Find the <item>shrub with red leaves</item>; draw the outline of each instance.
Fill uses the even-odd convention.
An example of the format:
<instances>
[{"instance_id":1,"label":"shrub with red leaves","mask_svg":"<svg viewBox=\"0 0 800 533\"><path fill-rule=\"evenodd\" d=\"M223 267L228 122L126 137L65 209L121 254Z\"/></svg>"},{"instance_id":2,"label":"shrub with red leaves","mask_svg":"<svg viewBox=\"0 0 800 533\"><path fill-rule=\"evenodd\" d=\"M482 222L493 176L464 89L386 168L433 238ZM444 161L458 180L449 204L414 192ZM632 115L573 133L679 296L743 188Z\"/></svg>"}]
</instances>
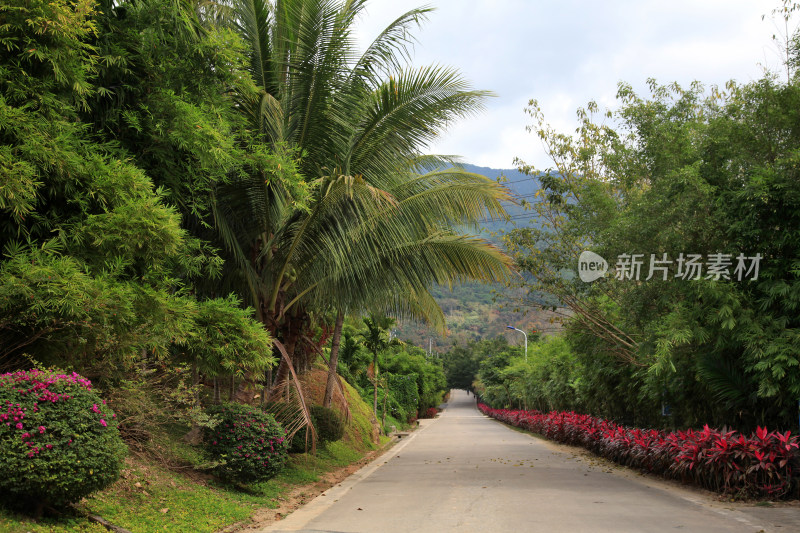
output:
<instances>
[{"instance_id":1,"label":"shrub with red leaves","mask_svg":"<svg viewBox=\"0 0 800 533\"><path fill-rule=\"evenodd\" d=\"M420 415L420 418L426 419L430 419L435 418L439 411L436 407L430 407L432 408L428 408L425 412Z\"/></svg>"},{"instance_id":2,"label":"shrub with red leaves","mask_svg":"<svg viewBox=\"0 0 800 533\"><path fill-rule=\"evenodd\" d=\"M799 481L800 459L798 439L790 434L759 428L749 436L733 431L713 429L706 426L700 431L691 429L668 433L661 431L625 427L610 421L572 412L548 412L495 409L479 403L479 409L485 414L502 422L540 434L558 442L582 446L597 454L621 464L670 478L693 483L708 489L740 497L763 497L778 498L788 496Z\"/></svg>"}]
</instances>

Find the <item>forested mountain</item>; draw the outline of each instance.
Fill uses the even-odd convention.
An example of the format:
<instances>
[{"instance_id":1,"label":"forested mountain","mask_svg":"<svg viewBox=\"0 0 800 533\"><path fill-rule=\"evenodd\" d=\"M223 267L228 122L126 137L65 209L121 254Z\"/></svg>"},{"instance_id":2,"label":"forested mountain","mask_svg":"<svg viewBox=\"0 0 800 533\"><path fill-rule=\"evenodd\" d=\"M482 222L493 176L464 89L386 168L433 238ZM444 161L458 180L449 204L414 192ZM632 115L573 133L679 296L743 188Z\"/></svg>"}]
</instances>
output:
<instances>
[{"instance_id":1,"label":"forested mountain","mask_svg":"<svg viewBox=\"0 0 800 533\"><path fill-rule=\"evenodd\" d=\"M397 331L399 338L428 350L430 342L434 351L447 350L454 343L463 344L470 341L507 334L510 344L522 343L522 334L508 330L506 326L511 325L529 332L535 331L547 334L559 329L559 324L551 322L553 314L534 307L520 305L524 292L516 288L495 284L467 283L452 288L436 287L432 293L446 315L448 332L446 336L440 335L424 324L407 322L400 325ZM502 235L516 227L533 226L536 222L535 213L525 207L524 202L532 203L540 185L538 177L525 174L516 169L498 169L465 164L464 169L502 182L511 190L516 202L506 202L504 206L509 215L508 220L486 221L482 228L482 235L502 247Z\"/></svg>"},{"instance_id":2,"label":"forested mountain","mask_svg":"<svg viewBox=\"0 0 800 533\"><path fill-rule=\"evenodd\" d=\"M485 233L492 238L492 233L501 233L509 230L515 226L527 226L535 221L534 213L526 208L526 204L532 203L536 200L534 196L540 187L539 178L534 175L527 175L516 169L496 169L468 164L463 165L465 170L486 176L492 179L498 180L508 187L516 202L506 202L504 206L509 215L509 221L485 221Z\"/></svg>"}]
</instances>

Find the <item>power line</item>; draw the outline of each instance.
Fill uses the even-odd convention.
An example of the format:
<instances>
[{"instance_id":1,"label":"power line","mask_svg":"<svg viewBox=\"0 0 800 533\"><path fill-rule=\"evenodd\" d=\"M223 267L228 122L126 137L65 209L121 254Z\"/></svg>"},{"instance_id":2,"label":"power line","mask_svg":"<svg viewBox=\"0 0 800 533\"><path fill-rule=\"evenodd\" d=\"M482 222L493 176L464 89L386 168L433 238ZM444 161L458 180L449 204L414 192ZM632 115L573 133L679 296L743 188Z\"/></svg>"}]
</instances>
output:
<instances>
[{"instance_id":1,"label":"power line","mask_svg":"<svg viewBox=\"0 0 800 533\"><path fill-rule=\"evenodd\" d=\"M483 224L502 222L508 222L518 220L523 220L536 218L540 215L536 214L530 214L526 213L526 214L513 215L507 218L489 219L485 219L477 222Z\"/></svg>"},{"instance_id":2,"label":"power line","mask_svg":"<svg viewBox=\"0 0 800 533\"><path fill-rule=\"evenodd\" d=\"M520 183L528 181L533 181L537 179L534 177L529 177L531 178L526 178L518 180L513 181L499 182L504 185L509 185L517 183Z\"/></svg>"}]
</instances>

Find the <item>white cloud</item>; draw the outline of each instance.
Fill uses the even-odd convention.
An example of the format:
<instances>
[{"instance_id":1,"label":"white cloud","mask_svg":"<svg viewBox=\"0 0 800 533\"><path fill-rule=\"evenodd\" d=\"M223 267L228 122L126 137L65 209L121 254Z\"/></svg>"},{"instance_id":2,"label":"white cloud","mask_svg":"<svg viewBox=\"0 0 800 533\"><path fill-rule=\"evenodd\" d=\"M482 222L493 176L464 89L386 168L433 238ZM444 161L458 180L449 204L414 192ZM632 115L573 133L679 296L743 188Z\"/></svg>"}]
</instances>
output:
<instances>
[{"instance_id":1,"label":"white cloud","mask_svg":"<svg viewBox=\"0 0 800 533\"><path fill-rule=\"evenodd\" d=\"M538 99L548 121L561 132L575 129L575 109L592 99L605 106L614 106L618 82L629 82L638 92L646 92L646 80L652 77L663 83L675 81L685 85L694 80L721 85L731 78L746 82L760 77L763 64L775 70L780 64L772 37L777 28L768 15L778 2L771 0L607 0L603 2L584 0L564 0L559 3L523 0L432 0L437 9L416 36L420 42L415 46L414 64L438 63L458 67L476 88L492 90L499 96L489 102L485 114L459 122L432 149L439 153L455 153L476 164L501 168L510 167L515 156L541 167L549 165L537 137L524 131L531 119L522 111L530 98ZM374 36L401 13L425 3L411 0L372 0L358 32L361 40Z\"/></svg>"}]
</instances>

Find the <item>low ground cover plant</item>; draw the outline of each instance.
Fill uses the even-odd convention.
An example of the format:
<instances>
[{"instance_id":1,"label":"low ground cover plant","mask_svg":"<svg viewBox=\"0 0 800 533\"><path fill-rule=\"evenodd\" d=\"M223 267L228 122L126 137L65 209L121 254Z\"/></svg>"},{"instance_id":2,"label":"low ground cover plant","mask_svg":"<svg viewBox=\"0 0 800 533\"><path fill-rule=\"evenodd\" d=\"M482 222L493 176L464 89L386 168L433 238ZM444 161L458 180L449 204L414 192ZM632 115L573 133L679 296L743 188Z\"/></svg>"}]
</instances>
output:
<instances>
[{"instance_id":1,"label":"low ground cover plant","mask_svg":"<svg viewBox=\"0 0 800 533\"><path fill-rule=\"evenodd\" d=\"M599 455L621 464L673 479L690 482L708 489L741 498L756 497L781 498L797 493L800 469L800 456L797 437L790 434L759 428L750 435L724 429L713 429L706 425L703 429L668 432L625 427L611 421L573 412L543 412L492 408L480 403L478 408L485 414L508 424L538 433L558 442L582 446Z\"/></svg>"},{"instance_id":2,"label":"low ground cover plant","mask_svg":"<svg viewBox=\"0 0 800 533\"><path fill-rule=\"evenodd\" d=\"M288 455L288 444L284 430L271 414L266 413L258 408L242 404L228 403L210 409L210 413L221 420L214 428L205 428L205 444L213 459L221 463L215 468L217 475L229 481L248 483L265 481L275 476L284 468Z\"/></svg>"},{"instance_id":3,"label":"low ground cover plant","mask_svg":"<svg viewBox=\"0 0 800 533\"><path fill-rule=\"evenodd\" d=\"M339 412L334 409L316 405L313 405L310 410L314 426L316 430L319 441L323 443L334 442L343 438L345 431L345 422L344 418Z\"/></svg>"},{"instance_id":4,"label":"low ground cover plant","mask_svg":"<svg viewBox=\"0 0 800 533\"><path fill-rule=\"evenodd\" d=\"M91 382L77 374L33 369L0 375L0 494L12 502L23 506L61 506L75 501L110 484L118 478L121 463L128 450L119 436L115 414L93 390Z\"/></svg>"}]
</instances>

